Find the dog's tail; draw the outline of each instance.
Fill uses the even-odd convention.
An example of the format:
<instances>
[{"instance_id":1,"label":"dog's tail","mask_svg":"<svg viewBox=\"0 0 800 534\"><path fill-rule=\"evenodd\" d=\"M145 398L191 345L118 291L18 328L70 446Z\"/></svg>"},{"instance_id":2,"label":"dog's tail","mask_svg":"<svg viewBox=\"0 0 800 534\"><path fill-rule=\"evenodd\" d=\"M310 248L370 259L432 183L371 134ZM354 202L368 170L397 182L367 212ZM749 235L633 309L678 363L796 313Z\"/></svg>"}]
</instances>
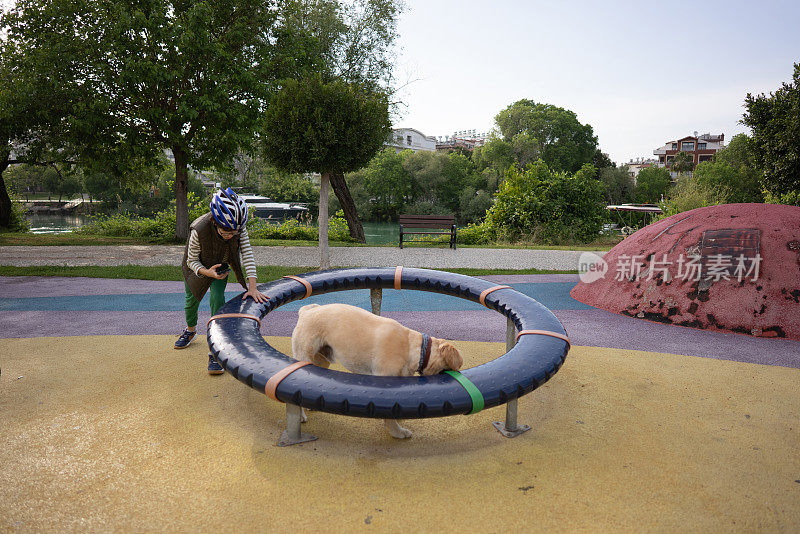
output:
<instances>
[{"instance_id":1,"label":"dog's tail","mask_svg":"<svg viewBox=\"0 0 800 534\"><path fill-rule=\"evenodd\" d=\"M314 304L310 304L303 306L299 309L298 313L301 314L305 311L315 308L319 307L320 305L315 303Z\"/></svg>"}]
</instances>

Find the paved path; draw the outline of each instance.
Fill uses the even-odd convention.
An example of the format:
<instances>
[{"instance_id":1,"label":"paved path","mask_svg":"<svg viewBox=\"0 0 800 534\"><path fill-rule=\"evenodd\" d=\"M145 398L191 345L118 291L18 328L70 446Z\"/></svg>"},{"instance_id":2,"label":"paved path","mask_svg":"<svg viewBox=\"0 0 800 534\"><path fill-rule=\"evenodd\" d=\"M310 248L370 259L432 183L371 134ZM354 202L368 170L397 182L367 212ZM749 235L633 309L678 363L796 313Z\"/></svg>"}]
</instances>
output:
<instances>
[{"instance_id":1,"label":"paved path","mask_svg":"<svg viewBox=\"0 0 800 534\"><path fill-rule=\"evenodd\" d=\"M337 267L373 266L380 267L400 265L423 268L538 269L547 270L577 270L580 251L462 248L455 250L447 248L337 247L331 247L331 265ZM183 246L137 245L118 246L0 246L0 265L21 266L46 265L71 266L100 265L179 265L183 254ZM257 265L270 265L311 267L319 265L319 250L315 247L253 247Z\"/></svg>"}]
</instances>

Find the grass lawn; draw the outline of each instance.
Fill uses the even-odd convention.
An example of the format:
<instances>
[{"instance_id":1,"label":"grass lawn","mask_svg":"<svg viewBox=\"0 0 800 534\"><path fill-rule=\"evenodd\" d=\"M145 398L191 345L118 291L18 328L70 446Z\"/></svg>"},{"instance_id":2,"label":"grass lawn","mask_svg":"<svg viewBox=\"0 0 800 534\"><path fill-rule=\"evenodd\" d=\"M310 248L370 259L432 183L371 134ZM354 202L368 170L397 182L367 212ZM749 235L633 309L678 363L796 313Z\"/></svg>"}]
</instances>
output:
<instances>
[{"instance_id":1,"label":"grass lawn","mask_svg":"<svg viewBox=\"0 0 800 534\"><path fill-rule=\"evenodd\" d=\"M9 246L77 246L138 245L183 245L184 241L147 239L132 237L112 237L88 235L70 233L56 234L39 234L6 232L0 234L0 245ZM457 245L461 248L495 248L549 250L608 251L619 242L619 238L609 236L600 238L593 243L576 245L538 245L523 243L498 243L486 245ZM311 241L268 239L251 239L251 245L256 246L295 246L314 247L318 246L318 241ZM328 244L332 247L377 246L396 248L397 244L377 245L366 245L358 243L332 241ZM428 243L410 243L405 247L412 248L425 248L446 247L446 244Z\"/></svg>"}]
</instances>

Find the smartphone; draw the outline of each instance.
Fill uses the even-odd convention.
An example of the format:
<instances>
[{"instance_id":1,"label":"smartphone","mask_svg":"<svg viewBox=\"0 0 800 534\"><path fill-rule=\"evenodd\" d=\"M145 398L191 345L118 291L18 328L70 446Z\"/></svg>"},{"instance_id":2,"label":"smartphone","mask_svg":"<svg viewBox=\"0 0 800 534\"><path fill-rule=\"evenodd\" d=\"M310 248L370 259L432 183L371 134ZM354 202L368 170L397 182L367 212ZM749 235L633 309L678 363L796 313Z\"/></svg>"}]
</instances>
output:
<instances>
[{"instance_id":1,"label":"smartphone","mask_svg":"<svg viewBox=\"0 0 800 534\"><path fill-rule=\"evenodd\" d=\"M224 274L230 271L230 266L226 263L222 263L216 270L217 274L220 275Z\"/></svg>"}]
</instances>

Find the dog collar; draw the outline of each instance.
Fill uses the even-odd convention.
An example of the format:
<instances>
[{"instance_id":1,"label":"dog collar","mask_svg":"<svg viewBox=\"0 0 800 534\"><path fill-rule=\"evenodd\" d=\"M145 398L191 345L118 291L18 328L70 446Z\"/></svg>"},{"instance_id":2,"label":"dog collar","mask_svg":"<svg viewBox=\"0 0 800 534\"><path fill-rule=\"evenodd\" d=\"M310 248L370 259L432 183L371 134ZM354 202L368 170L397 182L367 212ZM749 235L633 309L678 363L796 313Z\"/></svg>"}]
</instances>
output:
<instances>
[{"instance_id":1,"label":"dog collar","mask_svg":"<svg viewBox=\"0 0 800 534\"><path fill-rule=\"evenodd\" d=\"M420 360L418 368L417 373L421 375L428 362L430 355L431 348L430 335L422 333L422 342L420 352Z\"/></svg>"}]
</instances>

